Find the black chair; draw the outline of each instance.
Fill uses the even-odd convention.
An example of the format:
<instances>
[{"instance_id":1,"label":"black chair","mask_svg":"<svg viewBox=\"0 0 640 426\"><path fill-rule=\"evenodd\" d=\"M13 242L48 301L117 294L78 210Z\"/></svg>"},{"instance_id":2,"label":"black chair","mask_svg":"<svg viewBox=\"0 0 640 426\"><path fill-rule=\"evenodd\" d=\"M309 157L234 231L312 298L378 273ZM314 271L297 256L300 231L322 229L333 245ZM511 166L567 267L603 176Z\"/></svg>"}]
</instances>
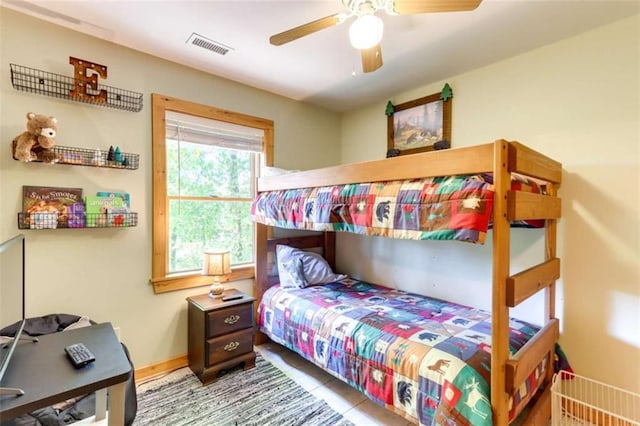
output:
<instances>
[{"instance_id":1,"label":"black chair","mask_svg":"<svg viewBox=\"0 0 640 426\"><path fill-rule=\"evenodd\" d=\"M8 420L2 420L0 426L35 426L66 425L95 415L95 393L91 393L69 402L39 409L27 414ZM76 323L82 318L78 316L67 314L51 314L27 319L23 333L33 337L59 332ZM130 426L134 421L137 411L137 398L134 374L134 369L127 346L121 344L132 368L125 387L125 425ZM0 336L6 336L11 337L15 335L19 323L15 323L0 330ZM97 324L91 320L91 324Z\"/></svg>"}]
</instances>

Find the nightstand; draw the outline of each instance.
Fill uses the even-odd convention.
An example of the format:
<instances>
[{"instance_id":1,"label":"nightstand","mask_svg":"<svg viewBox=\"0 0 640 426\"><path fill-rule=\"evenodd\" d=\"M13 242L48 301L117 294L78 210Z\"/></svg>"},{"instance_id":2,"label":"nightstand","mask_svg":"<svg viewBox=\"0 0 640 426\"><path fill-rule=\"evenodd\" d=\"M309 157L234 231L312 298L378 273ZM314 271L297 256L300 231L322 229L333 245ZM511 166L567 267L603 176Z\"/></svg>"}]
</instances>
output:
<instances>
[{"instance_id":1,"label":"nightstand","mask_svg":"<svg viewBox=\"0 0 640 426\"><path fill-rule=\"evenodd\" d=\"M242 295L242 298L226 302L219 298L212 298L207 294L187 298L188 304L188 348L189 366L204 385L216 380L219 372L243 363L246 370L254 367L256 354L253 349L254 329L254 311L253 306L254 298L234 289L224 291L224 296L235 294Z\"/></svg>"}]
</instances>

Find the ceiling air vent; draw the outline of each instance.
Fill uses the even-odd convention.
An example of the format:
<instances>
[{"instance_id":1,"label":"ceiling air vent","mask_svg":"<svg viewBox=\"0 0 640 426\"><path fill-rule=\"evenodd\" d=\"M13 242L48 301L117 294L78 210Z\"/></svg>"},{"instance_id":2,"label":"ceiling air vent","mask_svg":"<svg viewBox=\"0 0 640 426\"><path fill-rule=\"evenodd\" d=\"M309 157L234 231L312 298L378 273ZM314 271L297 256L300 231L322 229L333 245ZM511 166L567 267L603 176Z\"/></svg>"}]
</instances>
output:
<instances>
[{"instance_id":1,"label":"ceiling air vent","mask_svg":"<svg viewBox=\"0 0 640 426\"><path fill-rule=\"evenodd\" d=\"M195 45L213 52L217 53L221 55L226 55L232 48L202 36L196 33L192 33L187 42L188 43Z\"/></svg>"}]
</instances>

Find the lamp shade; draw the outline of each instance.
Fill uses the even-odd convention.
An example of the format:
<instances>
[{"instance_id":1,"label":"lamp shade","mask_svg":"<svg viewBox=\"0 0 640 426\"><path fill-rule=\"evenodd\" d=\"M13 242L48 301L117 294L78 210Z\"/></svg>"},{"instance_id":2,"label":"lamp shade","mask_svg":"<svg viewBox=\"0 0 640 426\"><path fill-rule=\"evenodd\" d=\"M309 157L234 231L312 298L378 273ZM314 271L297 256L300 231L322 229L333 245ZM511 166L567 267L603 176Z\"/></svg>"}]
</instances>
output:
<instances>
[{"instance_id":1,"label":"lamp shade","mask_svg":"<svg viewBox=\"0 0 640 426\"><path fill-rule=\"evenodd\" d=\"M351 25L349 29L349 35L352 46L357 49L369 49L380 43L383 35L383 23L382 19L375 15L371 14L366 14L358 17Z\"/></svg>"},{"instance_id":2,"label":"lamp shade","mask_svg":"<svg viewBox=\"0 0 640 426\"><path fill-rule=\"evenodd\" d=\"M227 250L208 250L204 252L204 260L202 274L212 276L219 276L231 273L230 260L230 252Z\"/></svg>"}]
</instances>

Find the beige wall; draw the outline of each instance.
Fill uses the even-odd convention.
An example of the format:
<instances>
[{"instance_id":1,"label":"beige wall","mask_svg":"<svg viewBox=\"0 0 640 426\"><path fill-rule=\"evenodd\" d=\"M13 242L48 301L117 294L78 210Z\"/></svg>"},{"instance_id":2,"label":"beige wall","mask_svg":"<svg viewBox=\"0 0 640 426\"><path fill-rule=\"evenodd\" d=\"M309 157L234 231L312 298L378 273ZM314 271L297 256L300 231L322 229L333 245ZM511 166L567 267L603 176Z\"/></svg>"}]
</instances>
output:
<instances>
[{"instance_id":1,"label":"beige wall","mask_svg":"<svg viewBox=\"0 0 640 426\"><path fill-rule=\"evenodd\" d=\"M639 246L640 212L639 148L640 138L640 17L636 16L531 52L446 80L454 90L452 146L472 145L502 138L520 141L564 163L563 185L560 191L563 213L558 232L558 252L562 262L558 309L562 330L561 342L577 372L640 393L640 251ZM338 265L342 271L371 280L381 280L401 288L431 294L489 309L490 251L491 239L483 248L459 243L395 241L340 234L338 241ZM386 120L383 114L387 99L343 116L342 163L383 157L386 150ZM535 230L516 230L512 253L514 271L542 260L543 234ZM440 91L445 81L394 96L391 101L396 104ZM511 313L526 319L540 319L541 298Z\"/></svg>"},{"instance_id":2,"label":"beige wall","mask_svg":"<svg viewBox=\"0 0 640 426\"><path fill-rule=\"evenodd\" d=\"M17 234L16 214L20 209L22 184L82 187L89 194L101 189L127 190L140 217L139 227L124 229L24 231L27 236L27 314L32 316L55 312L77 313L119 326L138 368L186 353L186 297L204 291L199 289L154 295L148 281L150 273L151 227L151 165L150 94L156 92L275 120L276 130L276 166L303 169L345 162L382 158L386 150L386 120L383 113L387 99L342 116L280 97L101 41L0 8L0 142L6 147L0 150L0 240ZM640 392L640 365L639 176L640 108L639 63L640 17L634 17L535 51L447 80L454 90L453 146L464 146L503 138L519 140L561 161L564 165L563 214L558 235L562 269L558 310L562 321L562 343L578 373ZM339 266L355 276L482 307L490 307L488 287L491 239L483 247L451 242L396 241L339 234ZM144 110L135 113L96 107L20 92L10 87L9 62L66 75L71 72L68 56L80 57L109 66L108 85L144 93ZM141 154L140 169L129 171L19 163L10 159L7 144L23 130L27 111L56 115L60 122L58 144L91 148L119 145L123 151ZM542 235L539 231L517 230L512 249L514 269L528 266L542 259ZM396 104L439 91L444 81L392 97ZM519 317L536 320L540 298L513 312ZM237 287L248 290L251 284L248 280ZM607 188L623 188L616 194Z\"/></svg>"},{"instance_id":3,"label":"beige wall","mask_svg":"<svg viewBox=\"0 0 640 426\"><path fill-rule=\"evenodd\" d=\"M154 295L150 285L152 212L151 207L151 122L150 93L159 93L273 120L275 124L275 162L277 166L304 169L334 164L339 157L340 117L334 113L203 73L22 15L0 7L1 68L0 86L0 241L18 233L16 215L21 207L21 185L80 187L89 195L101 190L124 190L131 193L132 208L139 213L140 224L136 228L25 231L27 243L27 315L35 316L51 313L70 313L87 316L99 322L108 321L121 328L122 339L130 349L137 368L185 354L187 350L187 322L185 297L206 292L205 288ZM69 55L108 65L109 77L104 83L110 86L144 93L144 109L137 113L87 105L15 90L11 85L9 64L13 63L68 76L74 71L68 63ZM25 129L25 114L30 111L56 116L59 121L58 145L107 149L110 145L119 146L123 151L140 154L140 168L136 171L21 163L10 159L9 145L11 140ZM236 286L251 292L251 281L245 281Z\"/></svg>"}]
</instances>

